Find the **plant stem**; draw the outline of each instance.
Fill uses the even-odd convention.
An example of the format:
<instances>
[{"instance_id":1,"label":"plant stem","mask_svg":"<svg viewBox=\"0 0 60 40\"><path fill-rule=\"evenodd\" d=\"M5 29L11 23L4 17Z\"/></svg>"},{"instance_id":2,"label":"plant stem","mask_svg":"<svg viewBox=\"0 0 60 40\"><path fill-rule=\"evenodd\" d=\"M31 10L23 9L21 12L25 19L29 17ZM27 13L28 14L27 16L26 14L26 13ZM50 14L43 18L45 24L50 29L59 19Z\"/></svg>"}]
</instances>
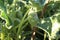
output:
<instances>
[{"instance_id":1,"label":"plant stem","mask_svg":"<svg viewBox=\"0 0 60 40\"><path fill-rule=\"evenodd\" d=\"M19 24L17 33L18 35L24 22L25 18L27 15L29 11L29 9L25 14L21 21L22 22Z\"/></svg>"},{"instance_id":2,"label":"plant stem","mask_svg":"<svg viewBox=\"0 0 60 40\"><path fill-rule=\"evenodd\" d=\"M9 40L9 32L7 38L8 36L8 40Z\"/></svg>"},{"instance_id":3,"label":"plant stem","mask_svg":"<svg viewBox=\"0 0 60 40\"><path fill-rule=\"evenodd\" d=\"M49 33L48 32L49 40L51 40L51 37Z\"/></svg>"},{"instance_id":4,"label":"plant stem","mask_svg":"<svg viewBox=\"0 0 60 40\"><path fill-rule=\"evenodd\" d=\"M44 13L45 13L48 5L50 1L51 0L46 0L47 2L44 6L42 12L41 11L41 16L39 17L43 18L44 17Z\"/></svg>"},{"instance_id":5,"label":"plant stem","mask_svg":"<svg viewBox=\"0 0 60 40\"><path fill-rule=\"evenodd\" d=\"M44 40L46 40L46 32L44 32Z\"/></svg>"},{"instance_id":6,"label":"plant stem","mask_svg":"<svg viewBox=\"0 0 60 40\"><path fill-rule=\"evenodd\" d=\"M50 36L49 39L50 40L51 40Z\"/></svg>"},{"instance_id":7,"label":"plant stem","mask_svg":"<svg viewBox=\"0 0 60 40\"><path fill-rule=\"evenodd\" d=\"M1 40L4 40L4 35L5 34L1 33Z\"/></svg>"},{"instance_id":8,"label":"plant stem","mask_svg":"<svg viewBox=\"0 0 60 40\"><path fill-rule=\"evenodd\" d=\"M28 10L23 17L18 27L17 34L17 39L20 40L18 39L19 33L21 35L22 30L21 29L22 25L24 24L25 18L28 14L29 10Z\"/></svg>"},{"instance_id":9,"label":"plant stem","mask_svg":"<svg viewBox=\"0 0 60 40\"><path fill-rule=\"evenodd\" d=\"M35 27L33 27L33 30L31 40L35 40L35 37L37 28Z\"/></svg>"}]
</instances>

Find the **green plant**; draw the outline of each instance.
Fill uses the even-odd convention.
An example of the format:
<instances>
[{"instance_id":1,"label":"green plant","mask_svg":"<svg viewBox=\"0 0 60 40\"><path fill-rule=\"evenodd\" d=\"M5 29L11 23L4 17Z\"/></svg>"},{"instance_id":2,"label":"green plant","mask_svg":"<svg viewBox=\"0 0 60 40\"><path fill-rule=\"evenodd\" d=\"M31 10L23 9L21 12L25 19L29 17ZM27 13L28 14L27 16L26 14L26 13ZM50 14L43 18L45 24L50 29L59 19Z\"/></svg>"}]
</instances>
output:
<instances>
[{"instance_id":1,"label":"green plant","mask_svg":"<svg viewBox=\"0 0 60 40\"><path fill-rule=\"evenodd\" d=\"M3 40L55 40L53 39L59 40L60 36L60 25L59 27L60 23L60 17L59 19L60 15L60 1L50 0L51 1L45 0L0 0L0 39Z\"/></svg>"}]
</instances>

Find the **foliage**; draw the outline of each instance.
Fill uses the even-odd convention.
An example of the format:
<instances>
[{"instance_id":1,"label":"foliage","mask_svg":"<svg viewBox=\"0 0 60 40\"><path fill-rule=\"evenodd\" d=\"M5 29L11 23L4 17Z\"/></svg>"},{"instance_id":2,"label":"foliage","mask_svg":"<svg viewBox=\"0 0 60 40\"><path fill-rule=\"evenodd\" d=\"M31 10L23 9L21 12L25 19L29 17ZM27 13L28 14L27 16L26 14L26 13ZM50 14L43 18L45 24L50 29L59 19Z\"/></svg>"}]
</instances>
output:
<instances>
[{"instance_id":1,"label":"foliage","mask_svg":"<svg viewBox=\"0 0 60 40\"><path fill-rule=\"evenodd\" d=\"M58 0L59 1L54 0L50 0L48 3L48 0L0 0L0 39L3 40L55 40L53 39L59 40L60 38L60 17L59 19L60 15L60 1Z\"/></svg>"}]
</instances>

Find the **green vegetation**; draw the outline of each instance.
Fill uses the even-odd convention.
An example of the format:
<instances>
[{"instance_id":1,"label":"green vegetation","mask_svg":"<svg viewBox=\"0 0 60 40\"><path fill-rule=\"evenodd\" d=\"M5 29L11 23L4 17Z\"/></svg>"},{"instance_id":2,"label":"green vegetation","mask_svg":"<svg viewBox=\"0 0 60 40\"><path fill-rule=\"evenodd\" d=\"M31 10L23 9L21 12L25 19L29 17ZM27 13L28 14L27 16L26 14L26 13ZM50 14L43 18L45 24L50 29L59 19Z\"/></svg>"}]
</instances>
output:
<instances>
[{"instance_id":1,"label":"green vegetation","mask_svg":"<svg viewBox=\"0 0 60 40\"><path fill-rule=\"evenodd\" d=\"M58 0L0 0L0 40L60 40L60 1Z\"/></svg>"}]
</instances>

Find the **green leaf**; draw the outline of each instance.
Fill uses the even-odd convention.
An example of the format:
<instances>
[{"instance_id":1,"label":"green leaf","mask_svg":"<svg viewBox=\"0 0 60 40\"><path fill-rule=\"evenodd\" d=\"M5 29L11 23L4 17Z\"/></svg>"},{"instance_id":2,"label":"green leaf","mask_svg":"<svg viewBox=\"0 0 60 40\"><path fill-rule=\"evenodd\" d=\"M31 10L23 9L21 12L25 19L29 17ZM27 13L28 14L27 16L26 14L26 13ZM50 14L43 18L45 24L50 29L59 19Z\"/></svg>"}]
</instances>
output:
<instances>
[{"instance_id":1,"label":"green leaf","mask_svg":"<svg viewBox=\"0 0 60 40\"><path fill-rule=\"evenodd\" d=\"M59 24L60 25L60 18L59 17L60 17L60 12L59 13L55 13L54 15L46 18L44 18L42 19L42 18L39 20L37 14L36 14L35 9L32 8L31 10L29 11L28 16L30 18L28 20L31 25L31 26L35 26L43 30L50 36L53 38L55 35L57 35L56 33L59 31L60 28ZM58 25L55 27L55 25ZM57 27L57 29L55 29ZM54 29L54 31L52 31ZM55 34L54 36L53 34ZM58 20L56 21L56 20ZM56 24L55 23L56 22ZM55 30L57 30L55 31ZM53 32L54 32L54 33ZM52 34L53 33L53 34Z\"/></svg>"},{"instance_id":2,"label":"green leaf","mask_svg":"<svg viewBox=\"0 0 60 40\"><path fill-rule=\"evenodd\" d=\"M44 1L40 0L30 0L32 5L33 6L37 8L37 10L42 10L42 9L44 5ZM41 3L41 1L42 1L42 2Z\"/></svg>"},{"instance_id":3,"label":"green leaf","mask_svg":"<svg viewBox=\"0 0 60 40\"><path fill-rule=\"evenodd\" d=\"M29 12L28 15L28 20L31 25L31 26L35 26L38 25L36 24L40 22L39 21L36 11L37 11L36 8L32 7Z\"/></svg>"},{"instance_id":4,"label":"green leaf","mask_svg":"<svg viewBox=\"0 0 60 40\"><path fill-rule=\"evenodd\" d=\"M13 2L13 0L8 0L8 3L11 5Z\"/></svg>"},{"instance_id":5,"label":"green leaf","mask_svg":"<svg viewBox=\"0 0 60 40\"><path fill-rule=\"evenodd\" d=\"M0 17L6 21L6 25L5 23L6 27L7 27L11 25L12 25L12 21L9 17L6 12L6 9L5 12L3 8L3 11L1 8L1 13Z\"/></svg>"},{"instance_id":6,"label":"green leaf","mask_svg":"<svg viewBox=\"0 0 60 40\"><path fill-rule=\"evenodd\" d=\"M60 22L59 23L60 20L59 17L60 17L60 13L54 14L53 16L47 18L40 19L40 23L36 26L41 29L44 30L46 33L48 33L52 38L58 37L56 35L58 35L58 34L56 34L59 31L60 28ZM54 33L53 32L54 32ZM59 35L60 35L60 34Z\"/></svg>"},{"instance_id":7,"label":"green leaf","mask_svg":"<svg viewBox=\"0 0 60 40\"><path fill-rule=\"evenodd\" d=\"M0 0L0 5L4 5L4 0Z\"/></svg>"}]
</instances>

